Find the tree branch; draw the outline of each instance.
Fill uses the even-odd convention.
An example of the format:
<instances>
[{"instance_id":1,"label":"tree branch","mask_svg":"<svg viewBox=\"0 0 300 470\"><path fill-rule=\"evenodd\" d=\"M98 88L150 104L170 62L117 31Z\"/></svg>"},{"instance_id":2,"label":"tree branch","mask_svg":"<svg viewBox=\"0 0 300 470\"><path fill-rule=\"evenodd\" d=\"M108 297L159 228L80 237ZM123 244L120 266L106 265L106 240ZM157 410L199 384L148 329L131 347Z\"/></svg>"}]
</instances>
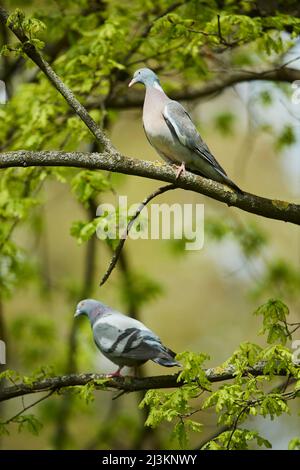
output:
<instances>
[{"instance_id":1,"label":"tree branch","mask_svg":"<svg viewBox=\"0 0 300 470\"><path fill-rule=\"evenodd\" d=\"M66 86L54 71L47 61L43 57L41 53L36 49L34 45L30 43L29 38L26 36L21 28L11 23L7 26L7 21L9 17L8 13L4 8L0 6L0 22L8 27L20 41L23 45L23 50L26 54L44 73L52 84L65 99L70 106L86 125L98 141L103 145L105 149L113 152L115 150L110 141L105 134L92 118L87 111L81 104L70 90Z\"/></svg>"},{"instance_id":2,"label":"tree branch","mask_svg":"<svg viewBox=\"0 0 300 470\"><path fill-rule=\"evenodd\" d=\"M118 245L114 251L113 255L111 259L107 270L101 280L99 286L103 286L110 276L118 261L121 255L122 250L124 245L132 226L146 205L157 196L166 192L173 189L176 189L176 185L170 184L171 185L164 186L159 188L153 192L142 201L137 210L130 220L122 237Z\"/></svg>"},{"instance_id":3,"label":"tree branch","mask_svg":"<svg viewBox=\"0 0 300 470\"><path fill-rule=\"evenodd\" d=\"M87 384L94 384L95 388L105 390L114 389L122 391L126 393L154 389L177 388L183 386L184 382L178 381L179 374L155 376L142 378L132 377L109 377L99 374L88 373L86 374L75 374L48 378L28 384L26 383L21 383L3 388L0 392L0 402L21 396L47 391L59 391L66 388L77 386L83 386ZM220 367L205 369L207 379L212 383L231 380L235 378L235 370L234 366L229 366L225 368ZM246 369L243 375L262 376L266 375L264 370L267 363L262 361L250 368ZM282 369L275 375L280 376L285 376L289 375L289 371ZM107 380L102 383L98 383L104 380L103 379Z\"/></svg>"},{"instance_id":4,"label":"tree branch","mask_svg":"<svg viewBox=\"0 0 300 470\"><path fill-rule=\"evenodd\" d=\"M176 180L176 173L173 166L157 162L144 161L123 156L117 152L91 153L77 152L43 151L39 152L20 150L0 154L0 168L40 166L45 167L51 166L72 167L103 170L137 176L175 184L179 188L203 194L228 205L236 207L248 212L268 218L300 225L300 205L283 201L261 197L248 193L238 193L220 183L187 172Z\"/></svg>"},{"instance_id":5,"label":"tree branch","mask_svg":"<svg viewBox=\"0 0 300 470\"><path fill-rule=\"evenodd\" d=\"M212 441L216 439L222 434L227 431L229 431L232 429L232 425L217 425L217 426L214 432L200 441L200 443L195 447L195 451L196 450L202 449L209 441ZM294 383L296 379L289 380L289 374L287 374L288 379L283 379L283 382L278 386L277 384L276 386L271 388L271 390L267 392L268 395L274 393L282 393L286 391L287 387L288 387Z\"/></svg>"},{"instance_id":6,"label":"tree branch","mask_svg":"<svg viewBox=\"0 0 300 470\"><path fill-rule=\"evenodd\" d=\"M276 68L246 70L240 71L235 71L221 75L220 77L214 78L201 85L193 87L189 85L186 87L182 86L180 90L173 91L169 97L175 100L191 101L197 99L204 98L214 94L222 92L226 88L233 86L239 83L254 81L273 81L291 83L296 80L300 80L300 70L295 69L284 66L274 67ZM119 109L142 108L144 100L144 90L130 90L130 93L120 94L107 100L106 107L113 109ZM101 99L90 99L87 104L87 109L100 107Z\"/></svg>"},{"instance_id":7,"label":"tree branch","mask_svg":"<svg viewBox=\"0 0 300 470\"><path fill-rule=\"evenodd\" d=\"M44 73L94 135L99 142L103 144L105 152L101 154L68 153L56 152L41 152L37 153L20 151L3 154L0 168L5 168L11 166L71 166L106 170L151 178L172 183L176 183L179 188L187 189L207 195L227 204L235 206L247 211L270 218L292 222L300 225L300 213L298 205L259 197L246 193L242 195L235 193L228 189L224 190L224 186L215 182L188 174L176 182L172 168L165 165L159 166L149 162L143 162L123 157L114 148L110 141L69 89L64 84L45 60L37 49L32 45L21 27L9 23L9 27L22 43L24 52L31 58ZM255 74L256 79L274 78L273 74L276 74L277 79L286 80L286 74L289 73L289 80L298 78L299 70L292 78L291 74L296 72L283 66L271 71L261 71ZM6 25L9 16L5 9L0 6L0 22ZM253 72L246 72L242 71L239 81L244 81L253 76ZM229 86L233 82L229 75L222 85ZM211 92L215 91L212 86Z\"/></svg>"},{"instance_id":8,"label":"tree branch","mask_svg":"<svg viewBox=\"0 0 300 470\"><path fill-rule=\"evenodd\" d=\"M27 406L23 407L24 408L10 418L5 421L6 422L1 423L2 425L6 425L14 421L25 412L27 411L38 404L47 399L56 391L53 389L45 395L34 402Z\"/></svg>"},{"instance_id":9,"label":"tree branch","mask_svg":"<svg viewBox=\"0 0 300 470\"><path fill-rule=\"evenodd\" d=\"M219 93L226 88L242 82L258 80L271 81L292 82L296 80L300 80L300 71L296 69L280 66L272 69L259 69L240 71L234 71L228 74L216 78L196 88L190 88L177 91L171 94L171 98L177 100L192 100L205 97L215 93ZM45 74L58 91L60 92L79 117L83 120L99 142L100 142L107 148L113 148L110 141L69 89L64 84L45 60L39 51L32 45L27 37L21 29L12 24L8 27L18 38L23 45L23 50L27 55ZM144 98L144 92L132 92L128 95L112 96L106 103L107 107L112 108L124 109L134 108L142 106ZM0 6L0 23L6 25L9 14L4 8ZM102 99L89 101L87 108L100 107ZM181 5L183 2L177 2L168 9L161 15L158 18ZM141 37L147 36L152 26L152 22L145 30Z\"/></svg>"}]
</instances>

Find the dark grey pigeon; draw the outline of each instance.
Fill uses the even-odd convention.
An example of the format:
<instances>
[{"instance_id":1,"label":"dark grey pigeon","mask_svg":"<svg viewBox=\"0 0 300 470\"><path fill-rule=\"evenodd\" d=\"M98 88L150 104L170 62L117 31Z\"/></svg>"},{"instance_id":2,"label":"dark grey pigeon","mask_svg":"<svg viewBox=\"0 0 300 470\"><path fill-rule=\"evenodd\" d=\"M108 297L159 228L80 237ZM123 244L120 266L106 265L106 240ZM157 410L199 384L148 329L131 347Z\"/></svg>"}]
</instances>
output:
<instances>
[{"instance_id":1,"label":"dark grey pigeon","mask_svg":"<svg viewBox=\"0 0 300 470\"><path fill-rule=\"evenodd\" d=\"M101 352L111 361L119 366L118 370L112 375L119 376L122 368L126 366L131 367L137 367L150 360L166 367L181 366L174 358L176 354L172 351L164 346L158 336L157 336L141 322L127 316L113 309L94 299L85 299L78 303L76 310L75 317L82 315L88 316L92 329L95 343Z\"/></svg>"},{"instance_id":2,"label":"dark grey pigeon","mask_svg":"<svg viewBox=\"0 0 300 470\"><path fill-rule=\"evenodd\" d=\"M202 139L185 108L179 102L172 100L166 95L161 86L157 75L151 70L147 68L141 68L135 72L133 78L129 84L131 86L136 83L141 83L145 85L146 89L143 111L143 124L145 132L149 142L156 150L161 157L168 163L177 165L178 169L176 174L177 178L186 169L194 173L225 184L241 192L237 185L231 180L212 154L206 144Z\"/></svg>"}]
</instances>

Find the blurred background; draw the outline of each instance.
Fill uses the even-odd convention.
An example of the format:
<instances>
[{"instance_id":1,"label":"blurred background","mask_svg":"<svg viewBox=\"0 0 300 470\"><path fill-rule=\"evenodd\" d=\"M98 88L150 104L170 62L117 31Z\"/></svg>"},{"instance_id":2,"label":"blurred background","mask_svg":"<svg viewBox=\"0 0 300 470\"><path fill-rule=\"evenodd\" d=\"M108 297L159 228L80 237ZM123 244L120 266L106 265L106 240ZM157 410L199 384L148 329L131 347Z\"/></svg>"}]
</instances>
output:
<instances>
[{"instance_id":1,"label":"blurred background","mask_svg":"<svg viewBox=\"0 0 300 470\"><path fill-rule=\"evenodd\" d=\"M137 317L160 336L164 343L176 351L206 352L211 357L206 366L217 366L224 362L242 342L248 341L264 345L266 340L258 334L262 321L252 313L269 298L281 298L290 307L290 322L299 321L300 239L298 226L255 216L197 194L179 189L158 197L156 203L202 203L205 207L205 243L201 251L187 251L179 240L127 240L121 259L107 283L99 289L98 283L109 265L113 247L92 235L86 242L74 222L88 223L95 218L97 204L104 202L116 203L118 195L127 195L129 203L139 203L162 183L136 177L103 173L111 188L97 192L94 188L88 201L83 201L79 187L78 170L57 170L57 174L45 171L31 191L35 202L13 227L11 238L19 253L16 259L5 253L1 266L1 275L4 279L1 294L1 337L7 341L7 367L29 376L41 367L52 368L57 373L76 372L112 372L115 368L94 346L88 322L80 319L75 323L73 317L77 301L84 297L96 298L121 311ZM269 198L300 203L300 186L299 131L300 105L291 103L292 85L253 81L228 88L219 94L192 101L183 101L212 152L231 178L244 190ZM71 397L62 393L40 404L32 411L44 425L37 435L18 431L18 425L11 425L10 434L1 436L1 449L91 448L171 448L175 445L170 436L171 427L164 425L155 430L143 428L145 413L137 408L142 396L138 393L123 396L112 402L115 392L97 392L92 403L87 404L74 393ZM53 121L46 142L28 142L29 135L41 135L44 131L40 112L48 105L58 106L58 115L66 112L55 92L29 63L25 63L7 81L8 103L0 108L1 117L5 122L0 144L4 150L54 148L66 143L60 148L88 150L93 149L86 136L72 135L82 131L80 124L67 123L68 135L63 134L59 118L46 110L44 120ZM109 110L100 116L116 148L125 155L152 161L159 159L145 137L142 125L142 106L132 109ZM295 404L292 416L279 418L276 422L253 418L253 422L272 443L274 449L284 449L300 428ZM18 7L46 22L52 44L58 44L53 40L55 15L51 15L51 2L8 2L4 5L11 10ZM198 81L173 68L174 76L163 65L160 75L162 85L172 92L182 85L194 86ZM203 434L192 436L191 447L197 447L216 430L215 414L201 411L198 419L205 424ZM71 83L74 70L65 66L76 37L74 31L67 44L52 62ZM16 193L15 180L22 177L22 170L5 170L0 191L7 191L6 183ZM1 405L1 413L5 419L18 412L22 404L19 398ZM293 60L291 67L300 69L298 43L285 52L282 61ZM153 363L147 363L142 369L143 375L157 375L171 372ZM118 78L117 93L127 95L127 75ZM2 57L2 80L7 65L21 59L9 56ZM26 406L38 398L29 396L24 398ZM90 92L81 90L78 95L83 101ZM47 89L47 102L37 94ZM68 5L61 8L67 16L72 8ZM17 127L10 138L8 130ZM40 36L47 42L47 31ZM134 8L141 8L140 2L135 2ZM34 111L40 115L34 123ZM25 129L27 119L32 129ZM137 68L131 65L128 75ZM21 117L21 106L27 117ZM91 91L97 96L97 88Z\"/></svg>"}]
</instances>

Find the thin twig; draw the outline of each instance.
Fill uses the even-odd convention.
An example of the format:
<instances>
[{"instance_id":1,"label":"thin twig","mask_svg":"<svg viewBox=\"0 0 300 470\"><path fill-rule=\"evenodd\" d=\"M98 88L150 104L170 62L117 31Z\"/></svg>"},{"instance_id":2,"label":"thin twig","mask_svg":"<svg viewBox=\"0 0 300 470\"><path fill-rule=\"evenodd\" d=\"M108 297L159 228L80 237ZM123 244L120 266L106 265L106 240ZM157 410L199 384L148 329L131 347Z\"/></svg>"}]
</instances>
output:
<instances>
[{"instance_id":1,"label":"thin twig","mask_svg":"<svg viewBox=\"0 0 300 470\"><path fill-rule=\"evenodd\" d=\"M171 185L164 186L159 188L145 198L139 206L136 212L131 219L128 224L123 235L122 236L120 241L109 264L108 268L101 281L99 285L103 286L110 276L118 261L120 257L123 247L128 236L130 230L133 224L140 214L146 205L157 196L162 194L170 190L176 189L176 184L169 184Z\"/></svg>"},{"instance_id":2,"label":"thin twig","mask_svg":"<svg viewBox=\"0 0 300 470\"><path fill-rule=\"evenodd\" d=\"M208 437L207 437L200 442L195 449L196 450L201 449L210 441L214 440L224 433L224 432L232 430L232 425L224 425L217 427L217 429ZM282 393L286 392L286 389L294 383L295 383L296 379L294 378L290 378L290 374L287 374L287 379L284 379L284 380L279 386L277 385L268 392L269 395L278 391Z\"/></svg>"},{"instance_id":3,"label":"thin twig","mask_svg":"<svg viewBox=\"0 0 300 470\"><path fill-rule=\"evenodd\" d=\"M234 434L236 430L240 419L244 412L246 412L249 406L247 402L247 405L243 407L240 411L233 424L233 425L230 436L229 437L226 448L228 450L230 450L230 445Z\"/></svg>"},{"instance_id":4,"label":"thin twig","mask_svg":"<svg viewBox=\"0 0 300 470\"><path fill-rule=\"evenodd\" d=\"M125 394L127 393L129 393L123 390L121 391L115 395L112 399L114 401L116 400Z\"/></svg>"},{"instance_id":5,"label":"thin twig","mask_svg":"<svg viewBox=\"0 0 300 470\"><path fill-rule=\"evenodd\" d=\"M220 16L218 13L217 18L218 33L219 39L220 37L220 41L223 45L225 42L225 41L223 37L221 27Z\"/></svg>"},{"instance_id":6,"label":"thin twig","mask_svg":"<svg viewBox=\"0 0 300 470\"><path fill-rule=\"evenodd\" d=\"M6 421L0 424L6 425L12 422L26 411L27 411L41 402L45 400L55 393L55 389L51 389L50 392L45 395L31 404L27 406L24 406L24 400L23 402L24 397L22 396L23 409L10 418Z\"/></svg>"},{"instance_id":7,"label":"thin twig","mask_svg":"<svg viewBox=\"0 0 300 470\"><path fill-rule=\"evenodd\" d=\"M282 68L286 67L292 63L296 61L300 60L300 56L296 56L298 57L295 57L289 60L282 64L281 65L280 67Z\"/></svg>"},{"instance_id":8,"label":"thin twig","mask_svg":"<svg viewBox=\"0 0 300 470\"><path fill-rule=\"evenodd\" d=\"M294 328L295 329L289 330L289 334L290 336L294 333L300 328L300 324L297 324L299 325Z\"/></svg>"},{"instance_id":9,"label":"thin twig","mask_svg":"<svg viewBox=\"0 0 300 470\"><path fill-rule=\"evenodd\" d=\"M240 41L238 40L232 42L228 42L224 37L222 33L221 26L220 16L218 13L217 17L218 31L218 36L220 40L220 43L226 46L227 47L231 48L239 44Z\"/></svg>"}]
</instances>

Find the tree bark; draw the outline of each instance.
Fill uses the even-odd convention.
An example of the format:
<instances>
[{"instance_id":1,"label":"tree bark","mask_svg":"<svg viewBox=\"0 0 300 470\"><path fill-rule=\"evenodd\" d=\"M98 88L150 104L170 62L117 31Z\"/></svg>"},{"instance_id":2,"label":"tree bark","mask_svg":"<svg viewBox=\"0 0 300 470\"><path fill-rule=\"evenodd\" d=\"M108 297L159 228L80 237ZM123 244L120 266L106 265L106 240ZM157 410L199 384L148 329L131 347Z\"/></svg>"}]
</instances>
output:
<instances>
[{"instance_id":1,"label":"tree bark","mask_svg":"<svg viewBox=\"0 0 300 470\"><path fill-rule=\"evenodd\" d=\"M30 394L54 390L57 391L71 387L78 386L83 386L87 384L94 384L95 389L105 390L114 389L121 391L125 393L141 391L142 390L174 388L182 387L185 383L178 380L179 374L155 376L142 378L130 377L109 377L99 374L88 373L86 374L75 374L64 376L53 377L34 382L31 384L20 383L15 385L6 387L0 391L0 402L13 398ZM220 367L205 369L205 373L208 380L212 383L231 380L235 378L235 370L234 366L229 366L225 368ZM245 370L244 376L250 374L253 376L264 376L264 370L267 362L260 362L252 367ZM290 371L281 369L275 376L288 376ZM300 365L296 366L300 369Z\"/></svg>"},{"instance_id":2,"label":"tree bark","mask_svg":"<svg viewBox=\"0 0 300 470\"><path fill-rule=\"evenodd\" d=\"M220 183L187 172L176 180L176 173L173 166L164 164L160 162L152 162L126 157L116 152L93 153L77 152L45 151L39 152L20 150L0 154L0 168L41 166L66 167L74 167L95 170L103 170L137 176L175 184L179 188L203 194L228 205L236 207L248 212L268 218L300 225L300 205L275 199L269 199L248 193L237 193L230 188Z\"/></svg>"}]
</instances>

